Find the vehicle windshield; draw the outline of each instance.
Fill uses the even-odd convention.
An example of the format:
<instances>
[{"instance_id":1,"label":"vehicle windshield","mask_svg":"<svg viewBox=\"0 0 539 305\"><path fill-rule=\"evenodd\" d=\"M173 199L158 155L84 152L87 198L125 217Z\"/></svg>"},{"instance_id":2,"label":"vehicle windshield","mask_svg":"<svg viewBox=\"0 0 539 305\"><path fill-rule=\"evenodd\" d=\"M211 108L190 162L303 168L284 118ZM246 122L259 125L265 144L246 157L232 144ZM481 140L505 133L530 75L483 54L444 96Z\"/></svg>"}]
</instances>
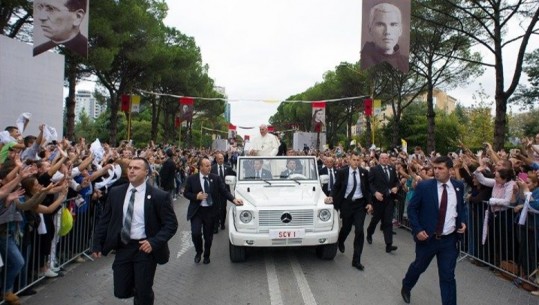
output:
<instances>
[{"instance_id":1,"label":"vehicle windshield","mask_svg":"<svg viewBox=\"0 0 539 305\"><path fill-rule=\"evenodd\" d=\"M318 174L315 159L311 157L274 157L270 158L258 157L241 157L238 162L238 176L240 181L251 180L318 180Z\"/></svg>"}]
</instances>

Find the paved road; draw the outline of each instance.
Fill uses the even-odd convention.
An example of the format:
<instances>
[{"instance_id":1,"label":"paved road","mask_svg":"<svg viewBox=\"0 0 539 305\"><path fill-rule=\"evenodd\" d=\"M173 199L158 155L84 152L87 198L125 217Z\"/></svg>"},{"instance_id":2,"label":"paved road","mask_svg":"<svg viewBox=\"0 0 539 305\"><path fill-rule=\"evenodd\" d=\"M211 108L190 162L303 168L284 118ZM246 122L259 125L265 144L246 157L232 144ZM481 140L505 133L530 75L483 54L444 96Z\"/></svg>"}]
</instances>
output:
<instances>
[{"instance_id":1,"label":"paved road","mask_svg":"<svg viewBox=\"0 0 539 305\"><path fill-rule=\"evenodd\" d=\"M227 231L222 231L214 237L211 265L193 264L194 250L190 239L189 224L185 219L187 201L182 197L174 203L180 224L178 232L170 242L171 262L158 268L155 280L156 305L188 304L243 304L247 305L346 304L375 305L404 304L400 295L401 280L414 254L413 242L409 233L398 229L394 244L400 248L393 254L385 254L382 234L376 233L372 246L366 243L362 260L367 270L361 272L351 267L352 238L348 237L345 254L338 253L334 261L319 261L311 248L253 250L246 263L234 264L229 261ZM22 298L25 305L47 305L70 304L85 305L104 304L108 305L123 304L132 304L132 299L120 300L113 297L111 265L114 256L110 256L96 261L69 265L64 277L45 281L36 288L37 295ZM457 265L458 303L478 305L539 304L539 298L517 288L510 282L496 276L486 268L477 267L464 260ZM436 264L434 261L412 292L412 304L428 305L441 303L439 293Z\"/></svg>"}]
</instances>

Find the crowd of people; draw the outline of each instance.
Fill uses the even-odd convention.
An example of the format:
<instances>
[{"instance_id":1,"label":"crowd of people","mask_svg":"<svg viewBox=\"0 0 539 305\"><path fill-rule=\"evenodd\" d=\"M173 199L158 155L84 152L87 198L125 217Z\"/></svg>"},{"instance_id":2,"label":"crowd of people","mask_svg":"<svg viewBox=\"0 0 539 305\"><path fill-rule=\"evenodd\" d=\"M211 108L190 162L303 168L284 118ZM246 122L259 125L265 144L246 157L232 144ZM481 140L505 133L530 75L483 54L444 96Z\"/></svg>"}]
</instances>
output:
<instances>
[{"instance_id":1,"label":"crowd of people","mask_svg":"<svg viewBox=\"0 0 539 305\"><path fill-rule=\"evenodd\" d=\"M137 175L129 176L130 170L137 170L131 162L135 159L144 159L148 168L144 180L148 185L162 189L172 202L182 195L192 201L206 201L207 197L202 196L187 183L188 177L197 173L218 180L234 174L235 161L240 154L267 155L285 154L290 155L316 154L320 174L329 175L329 182L322 186L327 196L333 199L341 198L335 206L340 209L344 229L339 236L338 249L344 253L344 242L352 226L356 226L353 266L362 271L365 267L360 260L364 237L371 244L379 221L388 253L398 250L392 241L395 224L413 228L407 210L419 182L436 178L433 161L442 156L434 152L427 154L418 146L410 153L397 149L384 151L356 146L346 150L340 145L324 151L283 149L284 141L268 132L265 124L260 127L261 136L253 141L251 150L243 152L235 147L226 151L214 151L202 148L180 148L173 145L156 145L152 142L143 148L136 148L126 141L115 147L97 142L88 143L82 138L74 143L65 139L58 141L44 135L45 125L41 125L35 134L22 137L19 127L7 126L0 137L0 252L3 263L2 289L4 300L9 304L20 304L16 291L25 288L21 294L36 293L27 285L39 277L55 277L62 274L59 262L58 244L62 237L58 235L61 207L67 208L75 218L73 231L85 229L83 234L75 234L89 247L95 219L100 220L110 190L116 186L132 184ZM494 151L488 142L482 151L473 152L462 144L460 150L444 156L451 160L451 178L462 182L466 214L463 218L468 227L462 249L472 256L477 265L502 266L504 262L515 261L520 271L518 275L525 278L536 271L539 240L539 219L535 213L539 213L539 134L534 138L524 138L520 149ZM241 205L220 182L216 187L214 213L193 221L194 211L191 216L194 244L198 245L195 262L199 262L203 253L205 263L209 263L209 250L212 235L225 228L227 199ZM346 211L346 200L353 202L363 200L365 210L358 217L353 210ZM369 182L351 193L347 186L348 177ZM363 220L367 212L373 214L370 224L363 231ZM208 248L206 253L202 245L202 236ZM342 173L347 168L358 169L358 177L355 170ZM72 202L65 199L78 198Z\"/></svg>"}]
</instances>

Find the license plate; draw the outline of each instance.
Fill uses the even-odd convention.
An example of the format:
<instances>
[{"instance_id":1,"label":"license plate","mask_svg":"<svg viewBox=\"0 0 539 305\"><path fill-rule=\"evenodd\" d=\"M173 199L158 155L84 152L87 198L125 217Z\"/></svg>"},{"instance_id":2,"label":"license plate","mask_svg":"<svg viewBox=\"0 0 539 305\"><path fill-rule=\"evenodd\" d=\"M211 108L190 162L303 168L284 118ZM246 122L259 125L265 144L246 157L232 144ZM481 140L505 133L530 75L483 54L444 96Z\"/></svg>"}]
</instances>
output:
<instances>
[{"instance_id":1,"label":"license plate","mask_svg":"<svg viewBox=\"0 0 539 305\"><path fill-rule=\"evenodd\" d=\"M298 238L303 238L305 235L305 229L287 229L285 230L269 230L269 234L271 239L279 239Z\"/></svg>"}]
</instances>

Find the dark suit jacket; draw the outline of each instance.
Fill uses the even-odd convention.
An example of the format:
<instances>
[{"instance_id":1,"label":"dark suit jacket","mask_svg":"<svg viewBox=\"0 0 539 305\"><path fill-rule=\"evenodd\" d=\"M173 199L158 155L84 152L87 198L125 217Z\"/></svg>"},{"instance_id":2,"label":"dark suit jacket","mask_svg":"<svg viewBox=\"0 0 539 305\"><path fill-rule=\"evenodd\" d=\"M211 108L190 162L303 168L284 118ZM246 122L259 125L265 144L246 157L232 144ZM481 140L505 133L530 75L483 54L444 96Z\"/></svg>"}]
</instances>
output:
<instances>
[{"instance_id":1,"label":"dark suit jacket","mask_svg":"<svg viewBox=\"0 0 539 305\"><path fill-rule=\"evenodd\" d=\"M390 173L390 178L388 179L381 165L376 165L370 169L369 174L369 185L371 194L374 198L373 200L377 200L374 197L375 192L379 192L384 195L384 199L388 199L391 193L391 188L399 186L399 181L395 170L393 166L388 166L388 170Z\"/></svg>"},{"instance_id":2,"label":"dark suit jacket","mask_svg":"<svg viewBox=\"0 0 539 305\"><path fill-rule=\"evenodd\" d=\"M175 179L176 165L173 159L172 158L168 158L162 165L161 169L159 173L160 179L160 185L163 190L168 191L174 190L174 183Z\"/></svg>"},{"instance_id":3,"label":"dark suit jacket","mask_svg":"<svg viewBox=\"0 0 539 305\"><path fill-rule=\"evenodd\" d=\"M229 166L225 164L223 164L224 172L224 176L236 176L236 172ZM214 174L219 175L217 167L217 164L213 164L215 165L212 165L211 170L210 172ZM229 186L225 184L225 186L230 192L230 188ZM224 179L223 182L225 182Z\"/></svg>"},{"instance_id":4,"label":"dark suit jacket","mask_svg":"<svg viewBox=\"0 0 539 305\"><path fill-rule=\"evenodd\" d=\"M329 173L328 168L324 166L319 171L319 175L329 175ZM328 189L329 185L329 181L327 184L323 184L322 187L323 192L328 196L330 195L330 193ZM334 166L333 168L334 172L334 183L335 185L337 170Z\"/></svg>"},{"instance_id":5,"label":"dark suit jacket","mask_svg":"<svg viewBox=\"0 0 539 305\"><path fill-rule=\"evenodd\" d=\"M261 169L261 179L272 179L272 175L270 171L266 169ZM253 169L246 173L246 178L249 179L255 179L255 170Z\"/></svg>"},{"instance_id":6,"label":"dark suit jacket","mask_svg":"<svg viewBox=\"0 0 539 305\"><path fill-rule=\"evenodd\" d=\"M434 237L438 220L439 209L437 179L430 179L419 182L414 190L414 195L411 199L407 210L409 220L415 242L421 242L416 239L416 234L424 230L429 235L429 239ZM451 179L450 182L456 190L457 207L456 229L460 228L465 219L464 200L464 186L462 182Z\"/></svg>"},{"instance_id":7,"label":"dark suit jacket","mask_svg":"<svg viewBox=\"0 0 539 305\"><path fill-rule=\"evenodd\" d=\"M191 175L187 178L184 193L183 192L184 197L190 200L188 208L187 216L187 220L191 220L195 215L199 208L202 201L196 198L199 192L204 192L203 188L200 182L200 173ZM234 201L234 196L227 190L224 183L217 174L210 173L208 176L210 180L210 186L212 199L216 200L221 197L225 198L230 201ZM218 210L214 208L215 204L211 206L212 212L216 212Z\"/></svg>"},{"instance_id":8,"label":"dark suit jacket","mask_svg":"<svg viewBox=\"0 0 539 305\"><path fill-rule=\"evenodd\" d=\"M338 210L343 208L343 203L345 199L346 189L347 188L350 171L353 170L349 167L345 167L336 171L335 175L336 180L333 188L331 192L331 196L333 200L334 207ZM371 198L369 189L368 176L368 171L358 166L356 170L360 171L359 172L361 191L366 202L366 204L371 204ZM348 210L344 209L346 210L341 210L341 215L344 216L353 210Z\"/></svg>"},{"instance_id":9,"label":"dark suit jacket","mask_svg":"<svg viewBox=\"0 0 539 305\"><path fill-rule=\"evenodd\" d=\"M146 236L152 247L152 252L158 264L163 264L168 262L170 253L167 242L173 237L177 230L178 224L176 216L169 195L165 192L146 183L145 201L144 206L145 230ZM118 249L121 243L120 233L123 225L123 204L129 184L125 184L120 186L114 187L109 190L103 213L97 224L94 235L92 252L101 252L105 256L112 250Z\"/></svg>"},{"instance_id":10,"label":"dark suit jacket","mask_svg":"<svg viewBox=\"0 0 539 305\"><path fill-rule=\"evenodd\" d=\"M86 37L79 32L77 36L70 40L64 43L64 46L83 57L87 57L88 51L88 42ZM34 47L33 52L33 56L36 56L44 52L57 46L56 42L49 41Z\"/></svg>"}]
</instances>

